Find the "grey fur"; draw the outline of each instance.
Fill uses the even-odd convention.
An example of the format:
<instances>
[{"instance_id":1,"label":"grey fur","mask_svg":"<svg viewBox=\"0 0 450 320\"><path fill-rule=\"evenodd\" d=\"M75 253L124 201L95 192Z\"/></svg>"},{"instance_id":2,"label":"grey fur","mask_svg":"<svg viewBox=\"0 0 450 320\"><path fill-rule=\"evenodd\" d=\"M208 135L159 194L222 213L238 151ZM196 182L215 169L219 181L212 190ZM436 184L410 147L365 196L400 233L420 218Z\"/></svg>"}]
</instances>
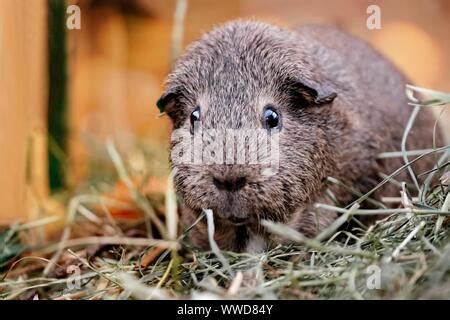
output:
<instances>
[{"instance_id":1,"label":"grey fur","mask_svg":"<svg viewBox=\"0 0 450 320\"><path fill-rule=\"evenodd\" d=\"M287 223L308 236L313 236L332 222L337 216L331 212L313 211L311 205L315 202L330 202L324 193L326 176L332 176L362 192L367 192L381 180L376 172L390 173L402 164L398 159L381 161L375 159L379 152L399 150L403 130L411 111L404 93L407 80L395 67L367 44L331 27L305 26L295 30L290 30L255 21L233 21L216 28L191 45L176 64L166 83L166 90L160 101L173 121L174 129L184 128L188 130L190 125L189 116L196 106L201 106L202 128L262 128L261 116L264 105L272 103L282 115L282 128L280 132L280 166L278 174L270 178L262 176L254 165L174 165L176 189L182 202L182 218L187 225L193 222L204 207L215 212L216 240L222 249L241 251L245 249L250 239L256 235L269 239L258 222L263 218ZM423 109L417 120L408 145L411 150L429 147L432 141L433 116ZM234 192L220 190L213 184L213 176L226 179L243 177L248 181L243 188ZM206 224L201 221L190 234L193 242L202 247L208 248ZM343 206L353 199L346 192L335 186L329 186ZM398 189L388 186L375 193L375 198L385 195L396 195ZM240 226L229 221L234 217L248 219L248 223ZM430 162L426 159L414 169L428 168ZM178 143L173 140L172 148Z\"/></svg>"}]
</instances>

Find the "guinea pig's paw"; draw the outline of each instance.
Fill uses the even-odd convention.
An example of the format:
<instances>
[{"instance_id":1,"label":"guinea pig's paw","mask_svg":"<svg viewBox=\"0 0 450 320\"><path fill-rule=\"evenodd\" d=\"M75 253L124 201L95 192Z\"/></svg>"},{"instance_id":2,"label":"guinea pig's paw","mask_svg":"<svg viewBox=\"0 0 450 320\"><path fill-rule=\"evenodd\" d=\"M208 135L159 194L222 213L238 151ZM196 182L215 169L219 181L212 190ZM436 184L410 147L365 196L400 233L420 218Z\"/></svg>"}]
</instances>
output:
<instances>
[{"instance_id":1,"label":"guinea pig's paw","mask_svg":"<svg viewBox=\"0 0 450 320\"><path fill-rule=\"evenodd\" d=\"M277 245L287 246L295 244L295 242L291 240L278 235L271 235L270 238L271 243L276 246Z\"/></svg>"},{"instance_id":2,"label":"guinea pig's paw","mask_svg":"<svg viewBox=\"0 0 450 320\"><path fill-rule=\"evenodd\" d=\"M267 245L266 241L262 236L258 235L250 235L247 244L245 248L245 251L249 253L256 254L264 252L266 249Z\"/></svg>"},{"instance_id":3,"label":"guinea pig's paw","mask_svg":"<svg viewBox=\"0 0 450 320\"><path fill-rule=\"evenodd\" d=\"M202 226L195 226L189 233L189 239L192 244L197 247L203 250L209 250L210 246L207 232L207 228Z\"/></svg>"}]
</instances>

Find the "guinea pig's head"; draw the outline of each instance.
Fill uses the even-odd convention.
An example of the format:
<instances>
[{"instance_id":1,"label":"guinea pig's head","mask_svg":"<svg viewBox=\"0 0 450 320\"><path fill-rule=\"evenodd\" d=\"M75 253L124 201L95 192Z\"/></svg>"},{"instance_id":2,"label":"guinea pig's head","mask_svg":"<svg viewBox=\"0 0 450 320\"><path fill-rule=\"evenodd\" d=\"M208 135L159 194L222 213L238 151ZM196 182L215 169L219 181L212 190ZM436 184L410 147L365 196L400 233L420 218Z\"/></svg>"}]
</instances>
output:
<instances>
[{"instance_id":1,"label":"guinea pig's head","mask_svg":"<svg viewBox=\"0 0 450 320\"><path fill-rule=\"evenodd\" d=\"M184 55L180 57L167 80L165 91L158 102L158 107L172 119L173 127L171 159L176 189L186 210L192 213L199 213L204 209L212 209L218 224L257 224L260 218L285 221L292 212L311 200L311 194L318 191L333 161L329 148L328 126L331 106L336 94L325 80L316 74L310 59L304 55L294 33L288 30L258 22L237 21L226 24L208 33L189 47Z\"/></svg>"}]
</instances>

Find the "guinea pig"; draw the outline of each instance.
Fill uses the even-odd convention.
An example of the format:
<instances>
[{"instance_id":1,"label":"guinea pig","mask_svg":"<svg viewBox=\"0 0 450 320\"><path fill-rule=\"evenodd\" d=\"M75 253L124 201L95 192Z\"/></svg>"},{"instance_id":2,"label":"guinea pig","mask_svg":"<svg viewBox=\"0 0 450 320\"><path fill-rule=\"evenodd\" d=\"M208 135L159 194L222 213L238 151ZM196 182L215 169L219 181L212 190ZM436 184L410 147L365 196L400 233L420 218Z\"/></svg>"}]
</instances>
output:
<instances>
[{"instance_id":1,"label":"guinea pig","mask_svg":"<svg viewBox=\"0 0 450 320\"><path fill-rule=\"evenodd\" d=\"M368 192L381 181L380 173L389 174L404 164L401 159L378 159L377 155L384 152L400 150L404 129L412 111L405 94L406 77L368 44L332 27L320 26L305 26L291 30L256 21L239 20L227 23L214 29L192 44L177 61L165 84L165 91L158 102L158 107L168 115L178 136L171 140L171 161L174 172L174 184L181 203L182 221L188 226L197 220L203 209L212 209L214 216L215 240L221 249L236 251L262 251L271 238L259 221L265 219L284 223L312 238L338 218L335 212L315 209L314 202L347 205L354 199L354 194L337 185L327 184L327 177L334 177L342 183L362 193ZM226 132L236 132L235 138L246 141L245 147L235 151L240 155L248 154L257 143L253 135L242 138L244 130L264 131L276 141L277 159L275 170L267 175L262 169L267 163L236 162L236 155L209 164L201 155L193 160L193 150L183 150L188 161L174 161L174 152L178 156L181 140L193 142L199 127L202 132L214 130L219 138ZM434 118L428 110L421 110L408 137L407 150L423 149L432 146ZM202 248L209 248L206 220L202 219L190 231L191 242ZM370 196L375 199L385 196L398 196L398 186L388 183ZM413 169L421 171L431 167L431 159L426 158ZM211 152L221 155L225 152L221 146ZM208 146L201 138L199 145Z\"/></svg>"}]
</instances>

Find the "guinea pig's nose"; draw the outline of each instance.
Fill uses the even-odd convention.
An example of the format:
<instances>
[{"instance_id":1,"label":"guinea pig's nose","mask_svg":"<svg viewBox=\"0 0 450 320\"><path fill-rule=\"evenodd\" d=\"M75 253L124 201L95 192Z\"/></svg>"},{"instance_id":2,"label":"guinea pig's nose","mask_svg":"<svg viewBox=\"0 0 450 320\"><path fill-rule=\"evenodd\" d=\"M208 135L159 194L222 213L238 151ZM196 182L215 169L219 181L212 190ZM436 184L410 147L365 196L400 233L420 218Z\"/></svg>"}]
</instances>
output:
<instances>
[{"instance_id":1,"label":"guinea pig's nose","mask_svg":"<svg viewBox=\"0 0 450 320\"><path fill-rule=\"evenodd\" d=\"M216 187L220 190L231 191L237 191L241 189L245 186L246 182L246 178L244 177L221 179L214 177L213 178L213 182Z\"/></svg>"}]
</instances>

